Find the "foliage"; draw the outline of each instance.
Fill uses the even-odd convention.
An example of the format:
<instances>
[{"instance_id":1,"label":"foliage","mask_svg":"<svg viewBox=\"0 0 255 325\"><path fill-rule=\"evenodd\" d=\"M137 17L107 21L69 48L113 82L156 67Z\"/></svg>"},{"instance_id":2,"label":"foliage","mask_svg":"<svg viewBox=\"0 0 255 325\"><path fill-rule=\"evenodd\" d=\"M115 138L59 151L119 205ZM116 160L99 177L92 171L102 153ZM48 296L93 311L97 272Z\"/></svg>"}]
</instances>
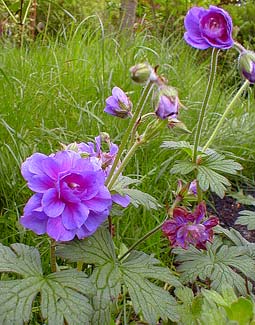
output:
<instances>
[{"instance_id":1,"label":"foliage","mask_svg":"<svg viewBox=\"0 0 255 325\"><path fill-rule=\"evenodd\" d=\"M40 308L42 318L48 321L49 324L57 324L62 325L65 319L70 324L75 324L89 320L93 311L88 298L94 292L90 281L85 274L73 269L54 273L47 275L43 275L39 252L37 249L21 244L14 244L9 247L4 246L0 243L0 272L10 273L14 273L23 277L23 279L18 279L14 280L10 278L0 282L1 295L0 300L1 304L0 309L0 322L3 324L22 324L29 321L31 317L31 312L34 300L40 293L41 304Z\"/></svg>"},{"instance_id":2,"label":"foliage","mask_svg":"<svg viewBox=\"0 0 255 325\"><path fill-rule=\"evenodd\" d=\"M204 282L209 281L211 288L220 292L226 284L233 287L236 291L245 296L247 292L246 282L244 276L251 280L255 279L252 269L254 268L254 261L251 257L247 255L246 248L242 246L233 245L229 246L223 243L221 239L217 236L212 244L208 244L207 251L201 251L191 246L187 251L180 248L175 248L173 252L176 254L176 261L180 263L178 270L181 275L181 280L186 283L195 281L199 279ZM238 270L240 274L235 272L234 270ZM251 284L248 282L250 287Z\"/></svg>"},{"instance_id":3,"label":"foliage","mask_svg":"<svg viewBox=\"0 0 255 325\"><path fill-rule=\"evenodd\" d=\"M142 252L132 251L127 258L119 262L115 253L114 245L111 239L109 232L106 228L102 228L97 231L95 235L83 241L74 241L57 245L57 254L63 258L73 262L82 262L95 265L95 268L90 278L97 288L97 296L93 300L93 305L96 310L93 317L93 324L108 324L109 320L110 314L102 311L108 309L110 310L113 304L118 298L121 292L121 287L124 285L128 290L134 309L137 314L141 313L146 321L150 324L155 324L159 317L166 319L177 320L176 309L176 302L169 293L147 279L156 279L170 284L176 286L181 286L176 277L166 267L158 266L159 261L153 257Z\"/></svg>"}]
</instances>

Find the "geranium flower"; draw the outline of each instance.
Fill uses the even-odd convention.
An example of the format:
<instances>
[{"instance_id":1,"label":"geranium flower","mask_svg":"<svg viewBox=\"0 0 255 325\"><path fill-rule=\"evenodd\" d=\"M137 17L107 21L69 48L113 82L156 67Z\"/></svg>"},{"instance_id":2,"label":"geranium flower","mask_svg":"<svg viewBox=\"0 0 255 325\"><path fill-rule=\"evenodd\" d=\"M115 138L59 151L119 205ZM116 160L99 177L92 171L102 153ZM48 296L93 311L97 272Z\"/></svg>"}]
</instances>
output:
<instances>
[{"instance_id":1,"label":"geranium flower","mask_svg":"<svg viewBox=\"0 0 255 325\"><path fill-rule=\"evenodd\" d=\"M160 86L159 89L157 96L157 101L156 108L155 112L158 117L163 120L169 118L176 119L178 115L179 107L180 109L180 104L177 91L172 87L168 86Z\"/></svg>"},{"instance_id":2,"label":"geranium flower","mask_svg":"<svg viewBox=\"0 0 255 325\"><path fill-rule=\"evenodd\" d=\"M234 43L232 36L232 20L229 14L224 10L215 6L210 6L208 10L201 7L194 7L189 10L185 18L184 23L186 31L184 38L189 45L198 49L206 49L210 47L213 47L221 49L228 49L232 47Z\"/></svg>"},{"instance_id":3,"label":"geranium flower","mask_svg":"<svg viewBox=\"0 0 255 325\"><path fill-rule=\"evenodd\" d=\"M130 116L131 116L132 103L131 102L123 90L118 87L114 87L112 90L112 96L108 97L106 100L106 106L104 110L104 112L108 113L108 114L122 118L126 118Z\"/></svg>"},{"instance_id":4,"label":"geranium flower","mask_svg":"<svg viewBox=\"0 0 255 325\"><path fill-rule=\"evenodd\" d=\"M80 154L70 150L57 152L56 154L48 156L39 153L35 153L22 164L21 172L26 181L29 188L35 193L27 203L24 209L24 213L19 222L25 227L32 230L38 235L46 233L52 238L58 241L67 241L71 240L76 236L80 239L88 236L94 233L99 226L104 222L109 214L112 204L111 194L105 186L105 175L103 171L89 159L81 158Z\"/></svg>"},{"instance_id":5,"label":"geranium flower","mask_svg":"<svg viewBox=\"0 0 255 325\"><path fill-rule=\"evenodd\" d=\"M85 143L79 143L74 146L71 144L66 148L74 147L79 154L83 156L85 154L94 164L98 166L98 168L103 170L105 174L105 179L109 175L113 162L117 154L118 150L118 146L112 142L108 141L109 151L107 152L103 151L101 147L102 147L102 140L100 135L95 138L95 143L91 142ZM112 201L117 204L121 205L122 207L126 207L130 204L130 199L128 195L123 196L115 192L112 196Z\"/></svg>"},{"instance_id":6,"label":"geranium flower","mask_svg":"<svg viewBox=\"0 0 255 325\"><path fill-rule=\"evenodd\" d=\"M214 217L210 217L209 219L202 221L206 214L206 207L204 202L199 203L192 214L183 207L178 207L174 209L173 214L173 218L165 222L162 227L162 230L165 236L169 239L170 243L174 248L179 246L186 249L190 244L202 249L206 249L205 245L207 241L212 241L213 237L213 229L211 229L219 223L218 218Z\"/></svg>"}]
</instances>

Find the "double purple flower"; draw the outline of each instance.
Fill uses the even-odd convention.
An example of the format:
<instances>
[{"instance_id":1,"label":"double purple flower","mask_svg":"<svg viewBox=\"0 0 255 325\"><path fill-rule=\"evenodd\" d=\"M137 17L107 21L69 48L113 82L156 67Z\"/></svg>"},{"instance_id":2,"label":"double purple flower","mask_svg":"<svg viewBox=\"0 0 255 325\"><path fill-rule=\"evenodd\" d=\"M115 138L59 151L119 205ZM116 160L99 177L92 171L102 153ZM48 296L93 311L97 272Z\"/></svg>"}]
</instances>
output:
<instances>
[{"instance_id":1,"label":"double purple flower","mask_svg":"<svg viewBox=\"0 0 255 325\"><path fill-rule=\"evenodd\" d=\"M111 194L104 185L105 179L105 173L88 159L81 158L80 154L68 150L58 152L54 155L48 156L39 153L35 153L24 162L21 169L23 176L27 182L28 187L35 193L27 203L24 209L24 214L21 218L20 221L23 226L32 230L38 235L46 233L52 238L59 241L67 241L71 240L76 236L80 239L88 236L94 233L101 223L104 222L109 214L112 204Z\"/></svg>"},{"instance_id":2,"label":"double purple flower","mask_svg":"<svg viewBox=\"0 0 255 325\"><path fill-rule=\"evenodd\" d=\"M212 241L213 237L213 229L218 223L218 218L214 217L210 217L209 219L203 221L206 214L206 207L204 202L199 203L192 214L184 208L180 207L175 208L173 212L173 218L165 222L162 227L162 230L165 236L169 239L170 243L174 248L179 246L186 249L190 244L202 249L206 249L206 245L205 245L207 241Z\"/></svg>"},{"instance_id":3,"label":"double purple flower","mask_svg":"<svg viewBox=\"0 0 255 325\"><path fill-rule=\"evenodd\" d=\"M186 34L185 32L184 38L189 45L198 49L206 49L210 47L213 47L221 49L228 49L232 47L234 43L232 36L232 20L229 14L224 10L215 6L210 6L208 10L201 7L194 7L189 10L185 18L184 24L186 29Z\"/></svg>"}]
</instances>

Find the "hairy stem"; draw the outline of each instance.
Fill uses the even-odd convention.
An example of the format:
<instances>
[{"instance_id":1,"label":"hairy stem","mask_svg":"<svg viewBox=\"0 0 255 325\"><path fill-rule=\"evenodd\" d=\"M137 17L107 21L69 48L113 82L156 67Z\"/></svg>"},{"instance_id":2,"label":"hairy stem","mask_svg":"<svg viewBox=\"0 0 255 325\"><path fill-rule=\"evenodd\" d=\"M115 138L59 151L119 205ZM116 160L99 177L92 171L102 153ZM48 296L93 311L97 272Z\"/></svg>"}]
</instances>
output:
<instances>
[{"instance_id":1,"label":"hairy stem","mask_svg":"<svg viewBox=\"0 0 255 325\"><path fill-rule=\"evenodd\" d=\"M108 176L105 183L106 186L110 183L121 156L127 144L132 130L134 126L137 122L137 120L140 116L147 100L152 89L153 85L150 81L149 81L145 87L137 105L137 107L125 133L123 137L117 154L114 160L112 167Z\"/></svg>"},{"instance_id":2,"label":"hairy stem","mask_svg":"<svg viewBox=\"0 0 255 325\"><path fill-rule=\"evenodd\" d=\"M115 172L111 180L108 185L108 189L111 190L111 189L121 173L124 169L134 154L140 144L139 142L135 142L126 155L121 164Z\"/></svg>"},{"instance_id":3,"label":"hairy stem","mask_svg":"<svg viewBox=\"0 0 255 325\"><path fill-rule=\"evenodd\" d=\"M163 222L158 225L143 236L130 247L123 255L119 257L119 261L123 259L133 250L141 243L145 241L148 238L161 229L166 220L170 217L168 216L172 217L174 208L177 206L178 206L182 199L182 197L178 196L177 196L175 200L170 209L168 209L168 213L166 218L165 218Z\"/></svg>"},{"instance_id":4,"label":"hairy stem","mask_svg":"<svg viewBox=\"0 0 255 325\"><path fill-rule=\"evenodd\" d=\"M200 141L203 124L205 113L212 91L216 73L217 65L217 61L219 50L213 48L211 59L210 72L207 87L202 105L199 116L198 123L196 131L194 144L193 155L193 162L196 163L197 156L198 152L198 148Z\"/></svg>"},{"instance_id":5,"label":"hairy stem","mask_svg":"<svg viewBox=\"0 0 255 325\"><path fill-rule=\"evenodd\" d=\"M217 134L225 120L226 117L229 112L233 107L243 92L249 85L250 84L248 80L246 80L242 86L240 88L227 107L225 111L221 117L211 136L207 142L204 146L202 150L203 152L207 150L217 135Z\"/></svg>"},{"instance_id":6,"label":"hairy stem","mask_svg":"<svg viewBox=\"0 0 255 325\"><path fill-rule=\"evenodd\" d=\"M56 248L56 244L55 240L51 239L50 248L50 256L51 272L53 273L57 271L56 258L56 251L55 253Z\"/></svg>"}]
</instances>

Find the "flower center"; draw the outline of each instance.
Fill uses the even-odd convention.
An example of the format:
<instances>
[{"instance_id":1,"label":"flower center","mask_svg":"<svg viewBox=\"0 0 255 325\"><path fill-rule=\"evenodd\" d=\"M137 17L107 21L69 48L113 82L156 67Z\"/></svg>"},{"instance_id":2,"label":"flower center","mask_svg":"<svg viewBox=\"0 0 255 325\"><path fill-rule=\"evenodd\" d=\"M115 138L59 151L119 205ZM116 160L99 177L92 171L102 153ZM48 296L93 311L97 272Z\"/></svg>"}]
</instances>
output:
<instances>
[{"instance_id":1,"label":"flower center","mask_svg":"<svg viewBox=\"0 0 255 325\"><path fill-rule=\"evenodd\" d=\"M67 184L70 189L75 189L79 187L80 187L80 185L76 183L72 182L71 182Z\"/></svg>"},{"instance_id":2,"label":"flower center","mask_svg":"<svg viewBox=\"0 0 255 325\"><path fill-rule=\"evenodd\" d=\"M213 31L215 31L219 29L220 27L219 23L218 22L214 17L211 17L206 25L207 28Z\"/></svg>"}]
</instances>

